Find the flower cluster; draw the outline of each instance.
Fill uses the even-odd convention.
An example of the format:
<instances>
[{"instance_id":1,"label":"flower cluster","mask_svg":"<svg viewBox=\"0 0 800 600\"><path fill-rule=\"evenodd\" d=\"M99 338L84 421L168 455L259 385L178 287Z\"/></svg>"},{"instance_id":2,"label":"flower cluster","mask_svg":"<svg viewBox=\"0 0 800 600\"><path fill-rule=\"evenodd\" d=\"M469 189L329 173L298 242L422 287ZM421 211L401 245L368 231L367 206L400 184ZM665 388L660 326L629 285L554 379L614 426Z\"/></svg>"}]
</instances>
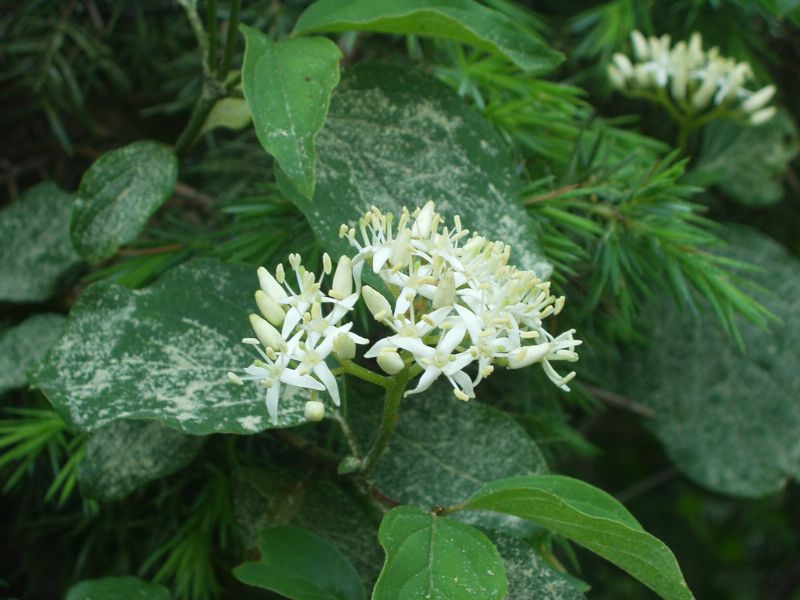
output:
<instances>
[{"instance_id":1,"label":"flower cluster","mask_svg":"<svg viewBox=\"0 0 800 600\"><path fill-rule=\"evenodd\" d=\"M617 52L613 57L613 63L608 65L608 75L613 85L620 90L636 95L669 93L678 111L689 116L717 107L742 112L752 125L759 125L769 120L777 113L774 106L766 107L776 91L774 86L769 85L756 91L746 90L745 85L753 76L750 64L719 55L718 47L703 51L701 35L695 32L688 42L680 41L671 47L669 35L647 38L638 31L634 31L631 35L635 62L625 55Z\"/></svg>"},{"instance_id":2,"label":"flower cluster","mask_svg":"<svg viewBox=\"0 0 800 600\"><path fill-rule=\"evenodd\" d=\"M333 352L342 360L354 357L356 344L367 344L368 340L352 332L353 322L342 322L358 300L359 295L354 286L351 262L347 256L342 256L338 261L330 289L326 294L322 290L323 278L332 272L332 261L326 253L323 257L323 274L318 279L302 265L300 255L292 254L289 258L289 264L294 273L295 284L288 282L282 263L278 267L274 276L262 267L257 270L260 288L255 294L255 300L261 314L250 314L250 323L257 337L243 339L244 343L253 346L261 357L244 369L243 377L229 371L228 376L234 383L242 384L246 381L255 381L267 388L266 405L272 421L276 423L282 384L319 391L326 390L336 406L341 404L337 381L326 361ZM320 420L324 413L318 400L311 400L306 407L306 417L312 420Z\"/></svg>"},{"instance_id":3,"label":"flower cluster","mask_svg":"<svg viewBox=\"0 0 800 600\"><path fill-rule=\"evenodd\" d=\"M510 246L464 230L457 216L448 228L431 201L412 213L404 209L398 218L373 207L353 228L343 224L339 232L357 251L352 259L341 256L328 294L322 292L320 281L302 267L296 254L289 259L297 280L297 292L287 284L281 265L274 276L259 268L261 287L255 298L263 316L250 315L257 338L243 340L256 346L262 358L245 369L245 376L230 375L234 381L255 380L268 388L267 403L271 417L275 420L281 384L327 391L337 405L339 398L335 377L324 360L332 353L343 363L355 357L355 346L369 341L351 332L352 322L342 323L360 296L375 319L390 329L390 334L374 342L364 354L390 376L403 372L408 380L420 375L414 386L405 395L423 392L442 376L450 382L457 398L464 400L475 397L474 388L498 366L514 369L540 362L548 378L565 391L575 372L560 376L551 363L578 361L573 329L555 337L544 328L542 320L561 311L565 298L552 296L549 282L540 280L534 273L509 265ZM367 268L392 296L391 301L376 289L361 282ZM324 274L331 273L330 259L326 257Z\"/></svg>"}]
</instances>

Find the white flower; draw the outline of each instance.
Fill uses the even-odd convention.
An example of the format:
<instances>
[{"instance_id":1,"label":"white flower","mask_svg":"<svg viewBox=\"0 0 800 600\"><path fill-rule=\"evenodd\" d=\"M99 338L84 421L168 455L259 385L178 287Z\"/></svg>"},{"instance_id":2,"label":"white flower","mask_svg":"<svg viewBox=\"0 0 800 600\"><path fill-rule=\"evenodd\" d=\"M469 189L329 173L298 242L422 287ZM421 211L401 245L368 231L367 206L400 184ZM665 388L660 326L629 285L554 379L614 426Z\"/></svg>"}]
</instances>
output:
<instances>
[{"instance_id":1,"label":"white flower","mask_svg":"<svg viewBox=\"0 0 800 600\"><path fill-rule=\"evenodd\" d=\"M459 218L455 218L452 227L447 227L431 201L411 214L404 208L395 234L392 218L374 207L359 220L360 240L353 229L343 225L340 231L358 251L352 263L369 264L395 295L393 302L369 286L364 286L362 292L368 308L376 319L392 330L391 334L375 342L365 354L365 358L376 358L382 370L390 374L399 372L412 360L421 374L416 386L408 394L423 392L439 377L447 377L460 399L474 397L474 386L494 372L496 364L511 366L513 353L520 350L529 339L547 345L547 350L536 360L555 383L563 388L572 375L561 378L551 367L550 361L568 359L562 350L579 345L579 341L565 342L566 337L553 338L543 327L543 320L561 310L565 300L551 295L549 282L543 282L533 272L516 269L508 264L511 250L505 243L490 241L463 228ZM578 360L572 349L568 358ZM660 46L651 53L662 52Z\"/></svg>"},{"instance_id":2,"label":"white flower","mask_svg":"<svg viewBox=\"0 0 800 600\"><path fill-rule=\"evenodd\" d=\"M228 376L233 383L256 381L267 388L267 408L273 423L277 423L277 413L282 384L318 391L326 390L335 404L339 406L340 398L336 379L326 361L336 347L339 352L355 355L354 345L368 343L367 339L352 332L352 322L341 322L353 308L360 294L353 291L354 283L350 260L346 256L339 260L331 289L327 295L321 290L324 277L332 272L332 262L327 254L323 256L323 274L318 278L302 265L299 255L294 254L288 259L297 281L294 285L287 282L283 266L279 265L274 276L262 267L257 272L261 289L255 293L256 302L264 317L250 314L250 321L257 338L245 338L244 342L255 347L261 358L244 369L244 377L231 372Z\"/></svg>"},{"instance_id":3,"label":"white flower","mask_svg":"<svg viewBox=\"0 0 800 600\"><path fill-rule=\"evenodd\" d=\"M745 85L754 75L748 63L721 56L717 47L704 51L700 34L695 32L688 42L680 41L670 48L670 36L644 38L640 31L634 31L631 35L635 61L620 53L615 53L607 69L609 78L614 87L629 93L652 99L654 91L661 97L667 91L671 97L674 109L688 116L717 106L733 111L749 118L750 122L762 122L772 117L771 113L758 113L774 95L775 86L767 86L756 92L746 89Z\"/></svg>"}]
</instances>

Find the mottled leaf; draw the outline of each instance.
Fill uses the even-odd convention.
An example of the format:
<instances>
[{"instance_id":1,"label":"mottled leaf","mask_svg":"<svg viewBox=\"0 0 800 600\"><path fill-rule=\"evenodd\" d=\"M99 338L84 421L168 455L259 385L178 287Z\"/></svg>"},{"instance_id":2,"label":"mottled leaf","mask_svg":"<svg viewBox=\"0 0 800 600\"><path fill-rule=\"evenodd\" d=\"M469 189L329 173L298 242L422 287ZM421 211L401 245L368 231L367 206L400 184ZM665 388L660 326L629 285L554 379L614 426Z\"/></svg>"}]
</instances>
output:
<instances>
[{"instance_id":1,"label":"mottled leaf","mask_svg":"<svg viewBox=\"0 0 800 600\"><path fill-rule=\"evenodd\" d=\"M118 500L150 481L172 474L186 466L196 456L206 438L187 435L154 421L119 420L109 424L91 435L86 445L86 453L80 465L78 478L83 496L106 502Z\"/></svg>"},{"instance_id":2,"label":"mottled leaf","mask_svg":"<svg viewBox=\"0 0 800 600\"><path fill-rule=\"evenodd\" d=\"M316 157L313 140L325 122L332 89L339 83L339 63L341 53L336 44L324 37L288 38L276 43L255 29L241 26L247 42L242 75L244 94L252 114L258 138L265 150L273 156L285 174L305 197L312 198L314 190Z\"/></svg>"},{"instance_id":3,"label":"mottled leaf","mask_svg":"<svg viewBox=\"0 0 800 600\"><path fill-rule=\"evenodd\" d=\"M739 323L745 347L744 352L709 318L699 318L666 302L653 305L648 311L659 316L651 322L648 334L649 350L627 358L623 377L623 390L629 397L652 408L657 414L650 424L678 468L697 482L713 490L738 496L757 497L773 493L783 488L789 478L800 479L800 306L800 261L771 239L752 230L736 227L729 236L730 252L734 257L754 263L764 270L746 275L768 291L755 295L781 320L764 330L745 322Z\"/></svg>"},{"instance_id":4,"label":"mottled leaf","mask_svg":"<svg viewBox=\"0 0 800 600\"><path fill-rule=\"evenodd\" d=\"M414 599L447 600L490 600L504 598L507 588L506 575L501 557L492 543L483 533L469 525L443 517L436 516L414 507L402 506L389 511L383 519L379 532L379 539L386 552L386 561L373 593L373 600L410 600Z\"/></svg>"},{"instance_id":5,"label":"mottled leaf","mask_svg":"<svg viewBox=\"0 0 800 600\"><path fill-rule=\"evenodd\" d=\"M383 0L379 2L372 0L318 0L301 15L295 27L295 33L336 32L355 30L419 35L456 40L504 56L525 70L550 70L563 61L563 54L551 49L533 30L521 28L506 15L486 7L473 0Z\"/></svg>"},{"instance_id":6,"label":"mottled leaf","mask_svg":"<svg viewBox=\"0 0 800 600\"><path fill-rule=\"evenodd\" d=\"M65 192L52 183L45 182L28 189L17 201L0 211L0 301L13 302L37 302L45 300L55 294L64 278L83 261L73 247L69 234L69 220L74 196Z\"/></svg>"},{"instance_id":7,"label":"mottled leaf","mask_svg":"<svg viewBox=\"0 0 800 600\"><path fill-rule=\"evenodd\" d=\"M73 243L83 257L94 263L113 256L121 246L136 239L152 215L173 193L177 178L177 158L170 148L152 141L139 141L106 153L99 157L84 174L81 180L70 226Z\"/></svg>"},{"instance_id":8,"label":"mottled leaf","mask_svg":"<svg viewBox=\"0 0 800 600\"><path fill-rule=\"evenodd\" d=\"M48 349L62 333L66 319L62 315L49 313L31 316L18 325L0 333L0 394L8 390L25 386L27 382L27 372L38 363L45 355Z\"/></svg>"},{"instance_id":9,"label":"mottled leaf","mask_svg":"<svg viewBox=\"0 0 800 600\"><path fill-rule=\"evenodd\" d=\"M496 532L489 532L488 536L496 546L503 560L508 580L508 599L565 600L580 600L584 598L583 594L569 578L548 565L544 559L523 539Z\"/></svg>"},{"instance_id":10,"label":"mottled leaf","mask_svg":"<svg viewBox=\"0 0 800 600\"><path fill-rule=\"evenodd\" d=\"M703 146L696 166L688 175L688 182L704 186L715 185L737 202L746 206L764 206L779 202L784 196L782 178L789 164L797 154L800 147L796 126L787 112L780 112L775 118L758 127L744 126L728 120L720 120L713 123L705 130Z\"/></svg>"},{"instance_id":11,"label":"mottled leaf","mask_svg":"<svg viewBox=\"0 0 800 600\"><path fill-rule=\"evenodd\" d=\"M65 600L169 600L171 596L167 589L161 585L151 584L131 576L111 577L83 581L73 586L68 592Z\"/></svg>"},{"instance_id":12,"label":"mottled leaf","mask_svg":"<svg viewBox=\"0 0 800 600\"><path fill-rule=\"evenodd\" d=\"M247 562L233 569L235 577L243 583L272 591L292 600L366 600L366 593L358 574L344 555L331 543L308 530L292 527L272 527L262 531L260 538L260 561Z\"/></svg>"},{"instance_id":13,"label":"mottled leaf","mask_svg":"<svg viewBox=\"0 0 800 600\"><path fill-rule=\"evenodd\" d=\"M645 531L635 518L613 497L585 482L557 475L540 475L527 477L516 477L495 482L485 486L466 502L462 510L489 510L525 518L544 526L598 554L621 568L666 599L685 600L694 598L687 586L674 555L661 541Z\"/></svg>"},{"instance_id":14,"label":"mottled leaf","mask_svg":"<svg viewBox=\"0 0 800 600\"><path fill-rule=\"evenodd\" d=\"M485 484L504 477L542 473L548 469L537 446L521 426L505 413L478 401L463 402L453 397L452 388L447 382L439 382L423 394L410 396L402 401L400 414L389 449L379 463L371 479L383 493L399 503L429 507L449 505L463 500ZM373 398L351 401L349 413L367 449L380 422L381 405Z\"/></svg>"},{"instance_id":15,"label":"mottled leaf","mask_svg":"<svg viewBox=\"0 0 800 600\"><path fill-rule=\"evenodd\" d=\"M543 278L548 278L552 269L540 253L531 218L521 204L519 185L507 147L492 126L444 84L429 76L402 67L382 65L358 67L347 73L333 95L327 122L317 137L317 183L313 202L304 198L280 170L277 175L282 188L306 215L318 238L328 251L337 254L352 254L353 250L339 235L340 223L354 224L371 205L397 214L403 206L412 209L434 199L439 210L448 220L458 213L466 227L494 240L500 240L512 246L511 262L521 267L534 270Z\"/></svg>"},{"instance_id":16,"label":"mottled leaf","mask_svg":"<svg viewBox=\"0 0 800 600\"><path fill-rule=\"evenodd\" d=\"M377 521L359 500L331 481L319 478L309 478L307 472L295 471L273 465L268 468L241 468L234 475L234 513L244 542L250 551L257 548L259 531L266 527L278 525L291 525L312 531L334 544L349 560L360 574L367 589L371 589L378 574L383 554L377 540Z\"/></svg>"},{"instance_id":17,"label":"mottled leaf","mask_svg":"<svg viewBox=\"0 0 800 600\"><path fill-rule=\"evenodd\" d=\"M240 342L243 337L253 335L246 316L254 310L253 290L258 284L254 270L247 266L226 264L213 260L199 259L172 269L150 288L134 291L110 283L97 284L87 289L73 308L63 337L54 345L34 379L63 418L80 430L93 431L112 421L125 418L155 419L192 435L219 432L251 434L272 426L265 409L265 391L254 385L237 386L227 381L226 371L250 364L257 355ZM286 388L281 400L277 427L290 427L304 422L305 393Z\"/></svg>"}]
</instances>

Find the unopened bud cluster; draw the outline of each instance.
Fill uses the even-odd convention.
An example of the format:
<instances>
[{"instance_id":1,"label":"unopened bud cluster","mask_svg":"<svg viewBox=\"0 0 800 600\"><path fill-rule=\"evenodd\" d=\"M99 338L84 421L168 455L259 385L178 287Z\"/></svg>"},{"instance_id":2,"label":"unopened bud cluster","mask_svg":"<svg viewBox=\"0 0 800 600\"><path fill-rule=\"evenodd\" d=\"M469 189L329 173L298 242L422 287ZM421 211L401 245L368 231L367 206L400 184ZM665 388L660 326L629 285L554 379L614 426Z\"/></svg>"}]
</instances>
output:
<instances>
[{"instance_id":1,"label":"unopened bud cluster","mask_svg":"<svg viewBox=\"0 0 800 600\"><path fill-rule=\"evenodd\" d=\"M329 290L323 291L323 279L333 271L330 257L324 256L323 273L318 279L301 265L299 255L289 256L295 282L290 283L281 264L274 276L263 268L258 271L261 288L255 296L261 314L249 317L256 337L243 340L256 348L261 358L245 369L243 376L229 374L234 382L257 381L267 388L267 407L274 422L282 384L328 392L335 404L340 403L336 379L325 359L332 355L342 363L355 358L357 345L368 344L368 340L351 332L352 322L345 321L360 296L373 317L389 329L390 334L374 342L363 355L374 360L386 374L420 373L416 385L405 394L421 393L442 376L452 385L456 398L464 400L475 397L474 388L497 367L521 368L538 362L555 385L565 390L576 373L558 374L551 363L578 361L573 329L555 337L544 328L542 320L561 311L565 298L552 296L549 282L541 281L534 273L508 265L511 248L502 242L490 241L463 228L458 217L448 227L431 202L411 213L405 208L398 217L373 207L353 228L343 224L339 232L357 250L354 258L340 257ZM390 296L361 282L365 267L377 276ZM325 409L314 399L305 409L308 420L323 418Z\"/></svg>"},{"instance_id":2,"label":"unopened bud cluster","mask_svg":"<svg viewBox=\"0 0 800 600\"><path fill-rule=\"evenodd\" d=\"M644 92L668 93L677 109L686 116L695 115L716 107L722 107L739 112L748 119L751 124L758 125L770 120L776 113L775 106L767 106L776 91L774 86L769 85L756 91L749 90L744 85L754 77L749 63L721 56L717 47L703 50L701 34L695 32L688 42L680 41L671 47L669 35L646 38L640 31L634 31L631 36L634 54L633 60L624 54L618 53L613 56L613 61L608 67L609 79L616 88L634 95Z\"/></svg>"}]
</instances>

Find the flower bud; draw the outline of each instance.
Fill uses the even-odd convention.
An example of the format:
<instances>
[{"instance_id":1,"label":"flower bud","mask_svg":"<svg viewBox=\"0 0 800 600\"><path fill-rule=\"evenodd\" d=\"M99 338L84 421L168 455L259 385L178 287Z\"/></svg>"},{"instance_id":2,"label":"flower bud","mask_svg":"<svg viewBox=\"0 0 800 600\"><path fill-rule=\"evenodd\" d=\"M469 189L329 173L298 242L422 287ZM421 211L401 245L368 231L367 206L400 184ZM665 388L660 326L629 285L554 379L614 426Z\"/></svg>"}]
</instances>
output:
<instances>
[{"instance_id":1,"label":"flower bud","mask_svg":"<svg viewBox=\"0 0 800 600\"><path fill-rule=\"evenodd\" d=\"M230 371L228 372L227 373L227 378L233 383L237 385L244 385L244 381L235 373L231 371Z\"/></svg>"},{"instance_id":2,"label":"flower bud","mask_svg":"<svg viewBox=\"0 0 800 600\"><path fill-rule=\"evenodd\" d=\"M768 121L774 117L777 112L777 110L774 106L762 109L752 114L749 119L750 123L755 126L760 125Z\"/></svg>"},{"instance_id":3,"label":"flower bud","mask_svg":"<svg viewBox=\"0 0 800 600\"><path fill-rule=\"evenodd\" d=\"M404 362L396 350L392 349L382 349L379 353L376 360L383 371L390 375L393 375L401 371L405 366Z\"/></svg>"},{"instance_id":4,"label":"flower bud","mask_svg":"<svg viewBox=\"0 0 800 600\"><path fill-rule=\"evenodd\" d=\"M742 108L748 112L753 112L757 111L766 105L772 98L775 93L776 89L774 85L769 85L762 88L754 93L742 103Z\"/></svg>"},{"instance_id":5,"label":"flower bud","mask_svg":"<svg viewBox=\"0 0 800 600\"><path fill-rule=\"evenodd\" d=\"M261 289L275 301L279 301L287 297L287 293L274 277L263 267L259 267L257 273Z\"/></svg>"},{"instance_id":6,"label":"flower bud","mask_svg":"<svg viewBox=\"0 0 800 600\"><path fill-rule=\"evenodd\" d=\"M433 298L433 308L437 309L453 305L456 297L454 275L453 271L448 270L440 280Z\"/></svg>"},{"instance_id":7,"label":"flower bud","mask_svg":"<svg viewBox=\"0 0 800 600\"><path fill-rule=\"evenodd\" d=\"M324 419L325 415L325 407L323 403L319 401L306 401L304 412L306 420L311 421L320 421Z\"/></svg>"},{"instance_id":8,"label":"flower bud","mask_svg":"<svg viewBox=\"0 0 800 600\"><path fill-rule=\"evenodd\" d=\"M352 294L353 286L352 267L350 257L342 255L339 260L335 271L331 290L332 296L338 299L342 299Z\"/></svg>"},{"instance_id":9,"label":"flower bud","mask_svg":"<svg viewBox=\"0 0 800 600\"><path fill-rule=\"evenodd\" d=\"M551 343L545 343L527 346L523 346L508 357L508 366L512 369L523 368L540 361L547 356L551 349Z\"/></svg>"},{"instance_id":10,"label":"flower bud","mask_svg":"<svg viewBox=\"0 0 800 600\"><path fill-rule=\"evenodd\" d=\"M252 313L249 317L251 325L257 337L263 346L274 348L282 348L284 341L279 332L268 322L260 316Z\"/></svg>"},{"instance_id":11,"label":"flower bud","mask_svg":"<svg viewBox=\"0 0 800 600\"><path fill-rule=\"evenodd\" d=\"M380 321L391 316L392 312L391 306L387 299L378 292L369 286L365 285L362 289L362 294L369 310L377 321Z\"/></svg>"},{"instance_id":12,"label":"flower bud","mask_svg":"<svg viewBox=\"0 0 800 600\"><path fill-rule=\"evenodd\" d=\"M625 78L630 77L633 73L633 66L629 58L625 55L621 53L615 53L613 56L613 61L616 66Z\"/></svg>"},{"instance_id":13,"label":"flower bud","mask_svg":"<svg viewBox=\"0 0 800 600\"><path fill-rule=\"evenodd\" d=\"M345 333L341 332L333 339L333 351L338 360L342 361L354 359L356 353L356 349L355 342Z\"/></svg>"},{"instance_id":14,"label":"flower bud","mask_svg":"<svg viewBox=\"0 0 800 600\"><path fill-rule=\"evenodd\" d=\"M262 290L257 290L255 293L255 297L256 303L263 316L273 325L277 327L283 323L285 315L284 311L280 305L268 294Z\"/></svg>"},{"instance_id":15,"label":"flower bud","mask_svg":"<svg viewBox=\"0 0 800 600\"><path fill-rule=\"evenodd\" d=\"M647 40L641 32L635 29L631 34L631 38L635 56L640 61L646 61L649 57L649 52Z\"/></svg>"},{"instance_id":16,"label":"flower bud","mask_svg":"<svg viewBox=\"0 0 800 600\"><path fill-rule=\"evenodd\" d=\"M421 210L417 217L413 227L418 236L422 238L426 238L430 236L435 209L434 201L428 201Z\"/></svg>"}]
</instances>

